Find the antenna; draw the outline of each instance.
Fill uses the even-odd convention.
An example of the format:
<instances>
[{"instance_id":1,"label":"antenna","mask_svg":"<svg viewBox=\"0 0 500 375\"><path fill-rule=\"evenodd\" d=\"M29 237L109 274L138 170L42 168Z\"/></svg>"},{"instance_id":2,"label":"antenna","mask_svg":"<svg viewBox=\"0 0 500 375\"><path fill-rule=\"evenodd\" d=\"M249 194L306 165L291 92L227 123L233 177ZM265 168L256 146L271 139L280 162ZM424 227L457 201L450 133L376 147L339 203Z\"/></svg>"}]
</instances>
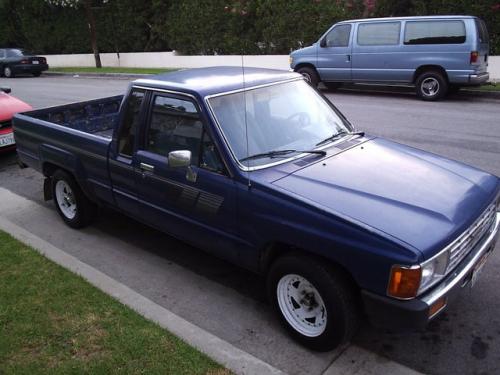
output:
<instances>
[{"instance_id":1,"label":"antenna","mask_svg":"<svg viewBox=\"0 0 500 375\"><path fill-rule=\"evenodd\" d=\"M251 188L250 171L249 172L250 164L250 159L248 158L249 154L249 144L248 133L247 112L246 89L245 74L244 59L243 52L241 55L241 61L243 85L243 90L244 110L245 132L246 142L246 146L247 168L247 182L249 190Z\"/></svg>"}]
</instances>

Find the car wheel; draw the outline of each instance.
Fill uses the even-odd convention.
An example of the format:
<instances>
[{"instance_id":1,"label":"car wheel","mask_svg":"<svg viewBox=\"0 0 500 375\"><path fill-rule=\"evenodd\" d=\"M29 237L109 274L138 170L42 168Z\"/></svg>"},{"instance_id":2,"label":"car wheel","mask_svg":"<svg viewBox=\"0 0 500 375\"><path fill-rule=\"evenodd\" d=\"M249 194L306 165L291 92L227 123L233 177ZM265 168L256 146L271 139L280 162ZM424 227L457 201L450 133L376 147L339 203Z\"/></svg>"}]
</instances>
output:
<instances>
[{"instance_id":1,"label":"car wheel","mask_svg":"<svg viewBox=\"0 0 500 375\"><path fill-rule=\"evenodd\" d=\"M298 69L297 68L297 72L304 76L304 77L313 87L317 87L319 83L319 77L315 69L311 67L302 67Z\"/></svg>"},{"instance_id":2,"label":"car wheel","mask_svg":"<svg viewBox=\"0 0 500 375\"><path fill-rule=\"evenodd\" d=\"M15 76L12 70L9 66L5 66L3 69L3 73L4 77L9 78L13 78Z\"/></svg>"},{"instance_id":3,"label":"car wheel","mask_svg":"<svg viewBox=\"0 0 500 375\"><path fill-rule=\"evenodd\" d=\"M342 85L342 83L340 82L323 82L325 86L326 86L328 90L332 90L332 91L337 89L341 87Z\"/></svg>"},{"instance_id":4,"label":"car wheel","mask_svg":"<svg viewBox=\"0 0 500 375\"><path fill-rule=\"evenodd\" d=\"M417 78L416 85L416 90L417 96L424 100L429 101L434 101L438 100L442 98L447 94L448 90L448 83L444 76L440 72L436 71L428 71L423 73Z\"/></svg>"},{"instance_id":5,"label":"car wheel","mask_svg":"<svg viewBox=\"0 0 500 375\"><path fill-rule=\"evenodd\" d=\"M36 77L40 77L41 76L41 72L36 72L32 74L34 75L32 76Z\"/></svg>"},{"instance_id":6,"label":"car wheel","mask_svg":"<svg viewBox=\"0 0 500 375\"><path fill-rule=\"evenodd\" d=\"M293 338L308 348L319 351L326 351L331 350L350 340L357 330L360 318L359 310L355 291L341 272L309 257L290 255L278 259L272 266L268 276L267 289L269 298L280 317L282 322Z\"/></svg>"},{"instance_id":7,"label":"car wheel","mask_svg":"<svg viewBox=\"0 0 500 375\"><path fill-rule=\"evenodd\" d=\"M52 190L53 196L57 210L65 223L72 228L81 228L89 224L95 216L96 210L96 205L87 198L73 177L68 173L62 170L57 170L52 177Z\"/></svg>"}]
</instances>

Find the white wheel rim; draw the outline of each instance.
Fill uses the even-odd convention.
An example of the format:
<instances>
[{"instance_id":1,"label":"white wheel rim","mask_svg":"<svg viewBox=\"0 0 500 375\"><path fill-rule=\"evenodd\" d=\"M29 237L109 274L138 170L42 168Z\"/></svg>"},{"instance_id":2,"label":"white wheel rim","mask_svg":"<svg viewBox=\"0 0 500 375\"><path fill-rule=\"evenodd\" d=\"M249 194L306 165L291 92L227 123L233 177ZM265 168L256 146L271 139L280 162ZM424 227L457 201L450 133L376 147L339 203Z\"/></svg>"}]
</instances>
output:
<instances>
[{"instance_id":1,"label":"white wheel rim","mask_svg":"<svg viewBox=\"0 0 500 375\"><path fill-rule=\"evenodd\" d=\"M283 315L292 328L303 335L309 337L316 337L322 334L326 328L327 322L327 311L323 300L317 289L306 279L299 275L293 274L289 274L282 277L279 281L277 287L277 298L280 309Z\"/></svg>"},{"instance_id":2,"label":"white wheel rim","mask_svg":"<svg viewBox=\"0 0 500 375\"><path fill-rule=\"evenodd\" d=\"M56 200L59 208L65 217L69 219L69 220L73 219L76 215L77 207L73 192L70 186L65 182L65 181L61 180L56 182L55 190Z\"/></svg>"},{"instance_id":3,"label":"white wheel rim","mask_svg":"<svg viewBox=\"0 0 500 375\"><path fill-rule=\"evenodd\" d=\"M432 77L431 77L424 79L421 86L422 86L422 92L427 96L432 96L436 95L440 88L440 85L438 80Z\"/></svg>"},{"instance_id":4,"label":"white wheel rim","mask_svg":"<svg viewBox=\"0 0 500 375\"><path fill-rule=\"evenodd\" d=\"M4 75L7 77L10 77L11 75L11 71L9 67L6 67L4 71Z\"/></svg>"},{"instance_id":5,"label":"white wheel rim","mask_svg":"<svg viewBox=\"0 0 500 375\"><path fill-rule=\"evenodd\" d=\"M312 83L312 81L311 77L308 73L304 72L301 72L301 75L305 78L307 82Z\"/></svg>"}]
</instances>

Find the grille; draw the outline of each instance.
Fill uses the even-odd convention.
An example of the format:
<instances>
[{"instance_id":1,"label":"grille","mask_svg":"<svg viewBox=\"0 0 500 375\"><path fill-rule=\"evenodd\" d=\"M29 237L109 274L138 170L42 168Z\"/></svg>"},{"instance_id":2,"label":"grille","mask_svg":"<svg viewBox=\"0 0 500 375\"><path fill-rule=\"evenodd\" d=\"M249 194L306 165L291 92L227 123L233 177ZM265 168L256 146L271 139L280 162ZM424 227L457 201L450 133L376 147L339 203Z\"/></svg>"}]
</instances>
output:
<instances>
[{"instance_id":1,"label":"grille","mask_svg":"<svg viewBox=\"0 0 500 375\"><path fill-rule=\"evenodd\" d=\"M491 204L472 226L468 229L457 239L450 245L450 260L447 269L447 273L456 267L460 262L474 247L479 241L491 228L494 222L496 214L495 204Z\"/></svg>"}]
</instances>

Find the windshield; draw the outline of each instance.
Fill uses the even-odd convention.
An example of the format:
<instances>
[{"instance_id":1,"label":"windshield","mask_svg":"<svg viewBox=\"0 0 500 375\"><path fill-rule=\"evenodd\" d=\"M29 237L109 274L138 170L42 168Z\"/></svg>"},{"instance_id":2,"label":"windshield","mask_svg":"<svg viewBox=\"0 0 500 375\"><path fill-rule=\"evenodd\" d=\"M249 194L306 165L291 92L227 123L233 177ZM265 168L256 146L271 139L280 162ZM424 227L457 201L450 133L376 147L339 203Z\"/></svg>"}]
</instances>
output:
<instances>
[{"instance_id":1,"label":"windshield","mask_svg":"<svg viewBox=\"0 0 500 375\"><path fill-rule=\"evenodd\" d=\"M235 157L242 165L250 167L263 166L284 158L295 156L288 153L276 155L275 151L286 150L312 150L324 144L324 140L338 133L344 133L350 131L348 125L334 109L331 105L303 80L279 84L211 98L209 102ZM269 153L274 152L266 156L261 156L250 160L249 156ZM248 130L248 143L245 137Z\"/></svg>"}]
</instances>

